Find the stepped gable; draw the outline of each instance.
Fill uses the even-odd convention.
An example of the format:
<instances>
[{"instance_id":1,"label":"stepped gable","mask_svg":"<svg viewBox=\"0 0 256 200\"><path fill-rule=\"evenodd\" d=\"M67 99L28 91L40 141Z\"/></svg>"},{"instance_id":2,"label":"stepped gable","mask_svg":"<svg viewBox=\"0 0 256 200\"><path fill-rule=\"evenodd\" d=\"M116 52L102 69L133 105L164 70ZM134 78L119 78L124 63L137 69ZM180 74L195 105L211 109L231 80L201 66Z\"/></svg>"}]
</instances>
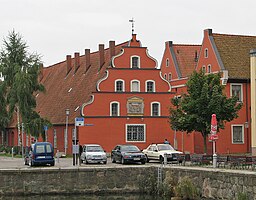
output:
<instances>
[{"instance_id":1,"label":"stepped gable","mask_svg":"<svg viewBox=\"0 0 256 200\"><path fill-rule=\"evenodd\" d=\"M119 54L123 46L127 46L128 42L127 42L114 46L113 45L114 51L109 48L104 50L104 45L99 45L99 51L91 53L86 48L85 55L79 56L79 54L75 52L75 57L67 56L67 60L48 67L43 69L43 76L40 82L45 86L46 92L37 94L36 93L37 109L41 116L46 118L54 124L65 124L66 118L65 110L70 108L69 123L74 123L75 117L81 116L80 111L81 105L89 99L92 92L96 91L96 82L105 75L105 71L110 65L110 54L114 52L114 55ZM98 52L103 50L104 54ZM88 57L90 62L88 64Z\"/></svg>"},{"instance_id":2,"label":"stepped gable","mask_svg":"<svg viewBox=\"0 0 256 200\"><path fill-rule=\"evenodd\" d=\"M201 45L195 45L177 44L173 44L173 48L178 65L179 68L182 76L182 78L187 77L195 70L197 63L198 58L200 51Z\"/></svg>"},{"instance_id":3,"label":"stepped gable","mask_svg":"<svg viewBox=\"0 0 256 200\"><path fill-rule=\"evenodd\" d=\"M255 49L256 47L256 36L235 35L221 34L213 33L212 35L218 51L220 55L222 61L226 70L228 70L229 78L238 79L249 79L250 77L250 57L249 53L251 49Z\"/></svg>"}]
</instances>

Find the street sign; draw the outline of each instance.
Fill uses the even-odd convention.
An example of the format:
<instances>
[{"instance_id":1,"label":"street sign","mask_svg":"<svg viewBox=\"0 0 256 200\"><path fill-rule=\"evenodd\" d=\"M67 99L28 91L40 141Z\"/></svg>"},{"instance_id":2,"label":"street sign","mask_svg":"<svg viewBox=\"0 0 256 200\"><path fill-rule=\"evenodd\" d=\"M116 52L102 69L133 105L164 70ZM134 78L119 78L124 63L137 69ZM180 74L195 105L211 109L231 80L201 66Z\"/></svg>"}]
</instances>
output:
<instances>
[{"instance_id":1,"label":"street sign","mask_svg":"<svg viewBox=\"0 0 256 200\"><path fill-rule=\"evenodd\" d=\"M213 141L218 140L218 135L216 134L212 134L209 136L209 140Z\"/></svg>"},{"instance_id":2,"label":"street sign","mask_svg":"<svg viewBox=\"0 0 256 200\"><path fill-rule=\"evenodd\" d=\"M46 125L44 125L44 131L47 131L48 130L48 126Z\"/></svg>"},{"instance_id":3,"label":"street sign","mask_svg":"<svg viewBox=\"0 0 256 200\"><path fill-rule=\"evenodd\" d=\"M81 118L77 117L75 119L75 126L84 126L84 118L79 117Z\"/></svg>"}]
</instances>

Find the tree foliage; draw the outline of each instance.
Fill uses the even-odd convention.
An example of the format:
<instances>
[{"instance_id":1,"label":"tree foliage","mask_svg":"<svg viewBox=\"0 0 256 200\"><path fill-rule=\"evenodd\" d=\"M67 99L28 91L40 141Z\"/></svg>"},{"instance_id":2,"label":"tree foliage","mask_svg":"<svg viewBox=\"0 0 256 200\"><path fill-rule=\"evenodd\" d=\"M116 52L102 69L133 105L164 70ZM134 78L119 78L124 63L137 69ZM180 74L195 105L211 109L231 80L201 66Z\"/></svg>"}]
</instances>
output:
<instances>
[{"instance_id":1,"label":"tree foliage","mask_svg":"<svg viewBox=\"0 0 256 200\"><path fill-rule=\"evenodd\" d=\"M2 108L2 100L0 104L0 109L4 109L5 117L0 116L0 120L2 127L6 127L6 119L11 120L14 115L14 111L18 110L22 120L25 126L25 130L29 133L34 136L38 136L39 133L42 133L43 127L46 124L50 124L48 120L41 118L39 114L35 111L36 105L35 93L44 91L44 86L38 82L38 77L40 70L41 60L39 55L35 53L28 53L28 47L19 34L12 30L4 41L3 47L0 53L0 71L5 79L0 86L0 93L4 103Z\"/></svg>"},{"instance_id":2,"label":"tree foliage","mask_svg":"<svg viewBox=\"0 0 256 200\"><path fill-rule=\"evenodd\" d=\"M217 117L218 129L224 129L225 125L225 122L229 122L238 117L238 112L242 106L241 102L237 103L238 99L236 96L228 98L223 92L224 86L220 82L220 74L211 74L205 75L202 71L198 72L194 71L186 84L187 88L187 94L183 94L181 98L176 98L176 97L171 100L172 105L170 109L170 122L171 128L177 130L181 131L185 131L189 133L193 131L200 132L204 139L204 152L207 153L207 137L210 132L211 126L211 118L212 114L216 114Z\"/></svg>"}]
</instances>

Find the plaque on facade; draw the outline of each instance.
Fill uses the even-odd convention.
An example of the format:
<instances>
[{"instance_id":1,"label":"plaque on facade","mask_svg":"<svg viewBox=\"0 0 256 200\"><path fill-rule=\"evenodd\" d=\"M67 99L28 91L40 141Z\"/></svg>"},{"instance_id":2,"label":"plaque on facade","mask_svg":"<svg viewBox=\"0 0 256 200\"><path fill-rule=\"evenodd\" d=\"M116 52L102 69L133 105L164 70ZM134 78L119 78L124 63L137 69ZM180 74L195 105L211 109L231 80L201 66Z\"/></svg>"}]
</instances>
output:
<instances>
[{"instance_id":1,"label":"plaque on facade","mask_svg":"<svg viewBox=\"0 0 256 200\"><path fill-rule=\"evenodd\" d=\"M130 97L132 98L128 98L127 103L127 115L130 116L142 116L144 113L144 103L143 98L135 97Z\"/></svg>"}]
</instances>

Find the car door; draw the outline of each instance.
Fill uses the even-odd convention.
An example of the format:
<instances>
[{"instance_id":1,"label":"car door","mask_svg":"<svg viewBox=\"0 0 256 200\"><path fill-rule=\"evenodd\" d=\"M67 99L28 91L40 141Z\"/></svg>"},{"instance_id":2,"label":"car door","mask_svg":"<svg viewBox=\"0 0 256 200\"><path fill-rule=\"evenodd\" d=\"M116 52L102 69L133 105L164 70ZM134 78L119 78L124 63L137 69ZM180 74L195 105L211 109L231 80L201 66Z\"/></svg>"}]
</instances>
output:
<instances>
[{"instance_id":1,"label":"car door","mask_svg":"<svg viewBox=\"0 0 256 200\"><path fill-rule=\"evenodd\" d=\"M153 150L152 146L150 146L147 151L146 154L148 158L149 159L153 159Z\"/></svg>"},{"instance_id":2,"label":"car door","mask_svg":"<svg viewBox=\"0 0 256 200\"><path fill-rule=\"evenodd\" d=\"M159 158L159 154L158 150L156 146L152 146L152 152L151 159L158 160Z\"/></svg>"}]
</instances>

